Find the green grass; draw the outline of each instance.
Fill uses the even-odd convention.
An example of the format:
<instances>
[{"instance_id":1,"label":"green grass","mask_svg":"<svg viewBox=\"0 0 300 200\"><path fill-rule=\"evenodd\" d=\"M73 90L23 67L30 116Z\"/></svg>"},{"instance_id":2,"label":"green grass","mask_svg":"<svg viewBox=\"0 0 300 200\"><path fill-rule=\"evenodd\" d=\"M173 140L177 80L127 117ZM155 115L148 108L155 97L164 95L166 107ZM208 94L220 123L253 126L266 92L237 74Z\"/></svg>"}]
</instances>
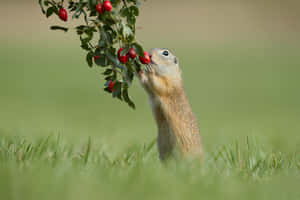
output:
<instances>
[{"instance_id":1,"label":"green grass","mask_svg":"<svg viewBox=\"0 0 300 200\"><path fill-rule=\"evenodd\" d=\"M40 139L33 141L29 141L22 137L0 137L0 176L1 196L5 199L101 199L181 199L185 198L192 199L213 199L298 199L300 194L298 189L300 178L300 156L295 153L291 154L276 152L268 152L254 139L247 138L243 141L237 140L230 145L222 145L214 151L206 154L203 164L174 162L163 164L158 160L156 149L153 142L143 145L132 146L115 156L110 155L109 151L103 149L103 145L95 143L90 138L83 146L74 146L69 144L58 135Z\"/></svg>"},{"instance_id":2,"label":"green grass","mask_svg":"<svg viewBox=\"0 0 300 200\"><path fill-rule=\"evenodd\" d=\"M102 91L103 81L100 74L104 69L89 69L84 62L84 57L76 43L55 43L46 45L24 42L14 43L1 41L0 52L0 187L1 199L166 199L299 199L300 167L300 110L299 75L300 71L299 48L289 44L245 43L239 45L231 43L215 46L204 44L185 45L163 44L170 47L179 58L183 74L186 91L198 120L203 141L205 156L203 164L187 163L169 163L165 165L160 163L155 145L156 129L145 94L137 83L134 83L131 93L137 105L137 111L130 110L126 105L110 97ZM148 43L146 47L151 47L157 43Z\"/></svg>"}]
</instances>

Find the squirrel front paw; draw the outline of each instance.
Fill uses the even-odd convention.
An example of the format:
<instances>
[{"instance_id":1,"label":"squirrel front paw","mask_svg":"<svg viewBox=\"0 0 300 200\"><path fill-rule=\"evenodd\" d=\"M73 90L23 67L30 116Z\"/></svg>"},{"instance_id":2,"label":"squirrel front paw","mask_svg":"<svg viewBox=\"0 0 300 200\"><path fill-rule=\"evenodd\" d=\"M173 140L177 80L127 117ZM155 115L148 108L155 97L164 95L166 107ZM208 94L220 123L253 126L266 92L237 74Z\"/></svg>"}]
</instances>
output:
<instances>
[{"instance_id":1,"label":"squirrel front paw","mask_svg":"<svg viewBox=\"0 0 300 200\"><path fill-rule=\"evenodd\" d=\"M138 77L140 81L141 84L144 85L148 82L148 78L143 70L140 70L138 73Z\"/></svg>"}]
</instances>

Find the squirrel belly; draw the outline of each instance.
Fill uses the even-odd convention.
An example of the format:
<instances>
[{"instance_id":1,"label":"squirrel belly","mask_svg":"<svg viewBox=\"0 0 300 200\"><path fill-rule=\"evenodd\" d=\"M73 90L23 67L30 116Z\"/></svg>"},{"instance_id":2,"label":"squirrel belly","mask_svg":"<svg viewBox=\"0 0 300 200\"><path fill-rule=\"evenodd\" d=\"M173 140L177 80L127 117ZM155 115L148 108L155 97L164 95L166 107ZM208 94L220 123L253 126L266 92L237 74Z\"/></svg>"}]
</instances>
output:
<instances>
[{"instance_id":1,"label":"squirrel belly","mask_svg":"<svg viewBox=\"0 0 300 200\"><path fill-rule=\"evenodd\" d=\"M193 157L191 158L198 157L201 159L202 153L201 139L199 134L199 130L196 119L192 111L183 87L180 70L177 62L177 58L171 54L167 49L152 49L150 52L151 63L147 66L145 71L140 72L139 77L142 85L148 95L152 110L158 129L158 136L157 141L160 160L165 160L172 156L179 154L181 158Z\"/></svg>"}]
</instances>

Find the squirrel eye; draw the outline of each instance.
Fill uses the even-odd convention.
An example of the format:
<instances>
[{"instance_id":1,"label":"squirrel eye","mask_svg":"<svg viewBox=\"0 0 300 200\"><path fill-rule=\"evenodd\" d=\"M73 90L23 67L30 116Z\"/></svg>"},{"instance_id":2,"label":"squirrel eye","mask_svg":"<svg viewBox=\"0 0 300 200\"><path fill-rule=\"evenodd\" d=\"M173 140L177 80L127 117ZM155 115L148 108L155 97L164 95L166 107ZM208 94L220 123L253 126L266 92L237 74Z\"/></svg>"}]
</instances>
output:
<instances>
[{"instance_id":1,"label":"squirrel eye","mask_svg":"<svg viewBox=\"0 0 300 200\"><path fill-rule=\"evenodd\" d=\"M163 50L163 55L166 56L170 55L169 54L169 52L165 50L164 52Z\"/></svg>"}]
</instances>

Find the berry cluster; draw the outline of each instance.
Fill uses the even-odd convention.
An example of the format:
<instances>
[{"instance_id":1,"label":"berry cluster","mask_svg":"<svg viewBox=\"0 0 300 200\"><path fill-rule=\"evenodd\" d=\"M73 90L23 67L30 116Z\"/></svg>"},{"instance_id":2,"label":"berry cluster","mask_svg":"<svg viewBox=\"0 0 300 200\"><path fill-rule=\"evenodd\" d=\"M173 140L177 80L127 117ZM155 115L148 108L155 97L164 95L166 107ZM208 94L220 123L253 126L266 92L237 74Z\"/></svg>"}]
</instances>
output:
<instances>
[{"instance_id":1,"label":"berry cluster","mask_svg":"<svg viewBox=\"0 0 300 200\"><path fill-rule=\"evenodd\" d=\"M109 12L112 10L112 5L110 1L109 0L105 0L102 5L100 2L97 3L95 8L97 12L97 13L101 14L106 11ZM62 7L61 7L58 12L58 15L61 20L66 21L67 21L68 17L68 15L67 10Z\"/></svg>"},{"instance_id":2,"label":"berry cluster","mask_svg":"<svg viewBox=\"0 0 300 200\"><path fill-rule=\"evenodd\" d=\"M120 62L124 64L127 63L128 59L131 58L131 59L135 59L137 55L134 49L132 48L130 48L126 54L121 54L123 50L123 48L119 48L117 55L118 58ZM148 53L146 52L144 52L144 56L139 56L139 59L142 64L148 64L150 62L150 58Z\"/></svg>"},{"instance_id":3,"label":"berry cluster","mask_svg":"<svg viewBox=\"0 0 300 200\"><path fill-rule=\"evenodd\" d=\"M105 11L110 12L112 8L111 2L107 0L105 0L102 5L99 1L96 5L96 11L100 14L101 14Z\"/></svg>"},{"instance_id":4,"label":"berry cluster","mask_svg":"<svg viewBox=\"0 0 300 200\"><path fill-rule=\"evenodd\" d=\"M42 10L47 18L55 14L64 22L68 22L68 16L73 19L83 19L83 24L75 27L76 32L79 37L80 43L80 47L86 52L86 61L90 67L97 66L104 68L104 90L116 98L126 102L130 106L134 108L135 106L128 93L128 91L134 78L145 64L150 63L150 58L147 52L145 52L135 37L136 29L135 25L137 16L139 16L139 0L72 0L67 3L63 0L38 0ZM50 27L53 30L61 30L65 32L70 31L69 27L55 25Z\"/></svg>"}]
</instances>

